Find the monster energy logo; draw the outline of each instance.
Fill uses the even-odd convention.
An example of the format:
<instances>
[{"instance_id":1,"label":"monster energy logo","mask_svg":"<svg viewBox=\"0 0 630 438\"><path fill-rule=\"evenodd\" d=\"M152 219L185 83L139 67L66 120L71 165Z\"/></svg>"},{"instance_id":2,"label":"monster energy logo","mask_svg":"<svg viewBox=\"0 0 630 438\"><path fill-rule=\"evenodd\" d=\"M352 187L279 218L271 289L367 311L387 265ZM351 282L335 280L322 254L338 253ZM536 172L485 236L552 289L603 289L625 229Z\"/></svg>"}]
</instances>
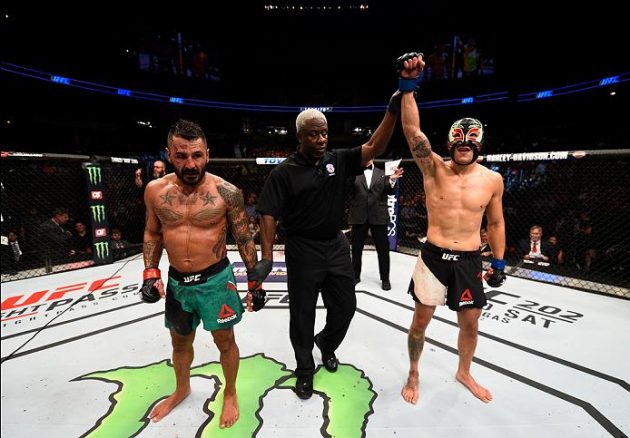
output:
<instances>
[{"instance_id":1,"label":"monster energy logo","mask_svg":"<svg viewBox=\"0 0 630 438\"><path fill-rule=\"evenodd\" d=\"M87 167L90 183L94 185L102 183L101 182L101 170L100 166L89 166L91 167Z\"/></svg>"},{"instance_id":2,"label":"monster energy logo","mask_svg":"<svg viewBox=\"0 0 630 438\"><path fill-rule=\"evenodd\" d=\"M109 246L107 242L98 242L93 244L96 252L97 258L102 259L103 259L109 256Z\"/></svg>"},{"instance_id":3,"label":"monster energy logo","mask_svg":"<svg viewBox=\"0 0 630 438\"><path fill-rule=\"evenodd\" d=\"M157 363L94 372L72 379L78 381L90 379L117 384L115 392L109 398L111 405L108 409L103 409L102 415L89 430L80 435L85 438L93 438L117 436L136 436L150 424L147 415L153 405L173 392L175 388L175 378L172 366L165 360ZM222 397L209 393L202 410L211 415L199 425L195 437L205 438L217 436L230 437L255 437L264 425L258 414L263 408L266 397L270 391L293 390L297 381L285 364L259 353L249 357L241 358L237 383L239 391L240 419L229 429L220 429L219 424ZM323 399L325 416L318 431L325 437L364 438L369 416L374 412L373 405L377 395L371 382L364 372L349 364L339 364L337 373L329 373L318 368L314 376L313 387L316 394ZM209 378L219 382L224 379L220 363L212 362L190 368L191 377ZM181 409L193 402L191 397L177 409ZM213 386L206 384L205 388L212 392ZM214 384L215 392L223 385ZM317 432L313 430L310 436L316 436Z\"/></svg>"},{"instance_id":4,"label":"monster energy logo","mask_svg":"<svg viewBox=\"0 0 630 438\"><path fill-rule=\"evenodd\" d=\"M105 206L103 205L97 205L89 207L91 208L93 221L97 223L101 223L105 218Z\"/></svg>"}]
</instances>

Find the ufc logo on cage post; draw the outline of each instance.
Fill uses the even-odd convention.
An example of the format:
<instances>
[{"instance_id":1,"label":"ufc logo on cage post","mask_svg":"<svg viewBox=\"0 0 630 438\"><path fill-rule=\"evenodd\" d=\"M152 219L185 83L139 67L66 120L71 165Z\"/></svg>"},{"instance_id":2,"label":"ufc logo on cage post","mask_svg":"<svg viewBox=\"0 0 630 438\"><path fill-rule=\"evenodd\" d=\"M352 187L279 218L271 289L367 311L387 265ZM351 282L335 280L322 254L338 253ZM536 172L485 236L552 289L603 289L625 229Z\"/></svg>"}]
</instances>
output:
<instances>
[{"instance_id":1,"label":"ufc logo on cage post","mask_svg":"<svg viewBox=\"0 0 630 438\"><path fill-rule=\"evenodd\" d=\"M103 199L103 195L102 191L91 191L90 194L92 200L101 200Z\"/></svg>"}]
</instances>

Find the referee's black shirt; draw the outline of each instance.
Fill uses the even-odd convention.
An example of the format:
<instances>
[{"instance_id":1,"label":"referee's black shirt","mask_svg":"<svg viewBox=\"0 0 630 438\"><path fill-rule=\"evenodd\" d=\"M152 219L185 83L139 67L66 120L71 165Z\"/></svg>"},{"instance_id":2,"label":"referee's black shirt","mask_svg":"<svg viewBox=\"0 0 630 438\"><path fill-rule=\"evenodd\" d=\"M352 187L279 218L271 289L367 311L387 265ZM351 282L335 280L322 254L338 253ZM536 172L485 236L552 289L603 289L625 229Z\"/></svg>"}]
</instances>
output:
<instances>
[{"instance_id":1,"label":"referee's black shirt","mask_svg":"<svg viewBox=\"0 0 630 438\"><path fill-rule=\"evenodd\" d=\"M293 154L272 170L265 183L257 204L257 209L261 214L273 216L276 220L280 218L281 225L288 237L295 235L318 240L330 239L336 236L343 226L346 191L346 178L362 174L363 170L361 166L361 146L350 149L338 149L326 152L316 165L297 152Z\"/></svg>"}]
</instances>

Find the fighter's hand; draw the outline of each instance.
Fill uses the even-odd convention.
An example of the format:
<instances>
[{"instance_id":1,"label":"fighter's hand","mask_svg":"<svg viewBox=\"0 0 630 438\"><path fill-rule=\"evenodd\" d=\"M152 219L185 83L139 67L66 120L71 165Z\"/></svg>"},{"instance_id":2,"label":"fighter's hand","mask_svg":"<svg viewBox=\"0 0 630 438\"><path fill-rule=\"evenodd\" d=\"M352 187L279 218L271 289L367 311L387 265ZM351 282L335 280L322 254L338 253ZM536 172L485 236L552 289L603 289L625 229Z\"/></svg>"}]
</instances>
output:
<instances>
[{"instance_id":1,"label":"fighter's hand","mask_svg":"<svg viewBox=\"0 0 630 438\"><path fill-rule=\"evenodd\" d=\"M148 303L155 303L165 296L164 286L161 277L160 269L155 268L146 268L143 273L143 283L140 292L141 300Z\"/></svg>"},{"instance_id":2,"label":"fighter's hand","mask_svg":"<svg viewBox=\"0 0 630 438\"><path fill-rule=\"evenodd\" d=\"M257 311L263 308L266 302L266 293L262 288L262 284L269 274L273 265L272 260L262 259L255 264L253 268L249 269L247 273L248 281L248 291L246 299L247 309L249 311Z\"/></svg>"},{"instance_id":3,"label":"fighter's hand","mask_svg":"<svg viewBox=\"0 0 630 438\"><path fill-rule=\"evenodd\" d=\"M415 91L420 79L420 75L424 67L423 54L418 52L410 52L398 57L395 63L397 72L399 73L399 90L403 93L407 93Z\"/></svg>"},{"instance_id":4,"label":"fighter's hand","mask_svg":"<svg viewBox=\"0 0 630 438\"><path fill-rule=\"evenodd\" d=\"M261 288L253 290L248 290L246 297L246 308L248 312L252 312L252 311L256 312L260 310L265 306L266 302L266 292Z\"/></svg>"},{"instance_id":5,"label":"fighter's hand","mask_svg":"<svg viewBox=\"0 0 630 438\"><path fill-rule=\"evenodd\" d=\"M424 59L424 55L420 52L410 52L403 55L397 58L395 65L396 65L396 69L399 74L401 78L411 79L416 78L420 75L424 68L425 64Z\"/></svg>"},{"instance_id":6,"label":"fighter's hand","mask_svg":"<svg viewBox=\"0 0 630 438\"><path fill-rule=\"evenodd\" d=\"M505 261L493 258L492 258L491 262L491 266L488 270L484 276L484 278L489 286L494 288L502 286L505 282L507 277L504 271L505 267Z\"/></svg>"}]
</instances>

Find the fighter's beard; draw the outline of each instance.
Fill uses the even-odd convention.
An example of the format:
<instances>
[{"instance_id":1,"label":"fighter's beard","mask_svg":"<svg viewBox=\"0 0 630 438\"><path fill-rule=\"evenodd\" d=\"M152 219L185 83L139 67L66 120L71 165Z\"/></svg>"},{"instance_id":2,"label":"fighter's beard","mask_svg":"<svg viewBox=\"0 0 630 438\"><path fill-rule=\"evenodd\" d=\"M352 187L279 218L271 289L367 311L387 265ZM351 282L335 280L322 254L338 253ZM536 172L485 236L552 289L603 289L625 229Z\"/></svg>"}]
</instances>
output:
<instances>
[{"instance_id":1,"label":"fighter's beard","mask_svg":"<svg viewBox=\"0 0 630 438\"><path fill-rule=\"evenodd\" d=\"M187 174L176 170L175 172L178 178L184 185L191 186L195 186L199 184L202 179L205 172L205 169L203 173L199 172L200 173L196 173L195 172L196 178L193 182L188 181L190 180L185 179L185 176L189 175L193 175L191 174Z\"/></svg>"}]
</instances>

